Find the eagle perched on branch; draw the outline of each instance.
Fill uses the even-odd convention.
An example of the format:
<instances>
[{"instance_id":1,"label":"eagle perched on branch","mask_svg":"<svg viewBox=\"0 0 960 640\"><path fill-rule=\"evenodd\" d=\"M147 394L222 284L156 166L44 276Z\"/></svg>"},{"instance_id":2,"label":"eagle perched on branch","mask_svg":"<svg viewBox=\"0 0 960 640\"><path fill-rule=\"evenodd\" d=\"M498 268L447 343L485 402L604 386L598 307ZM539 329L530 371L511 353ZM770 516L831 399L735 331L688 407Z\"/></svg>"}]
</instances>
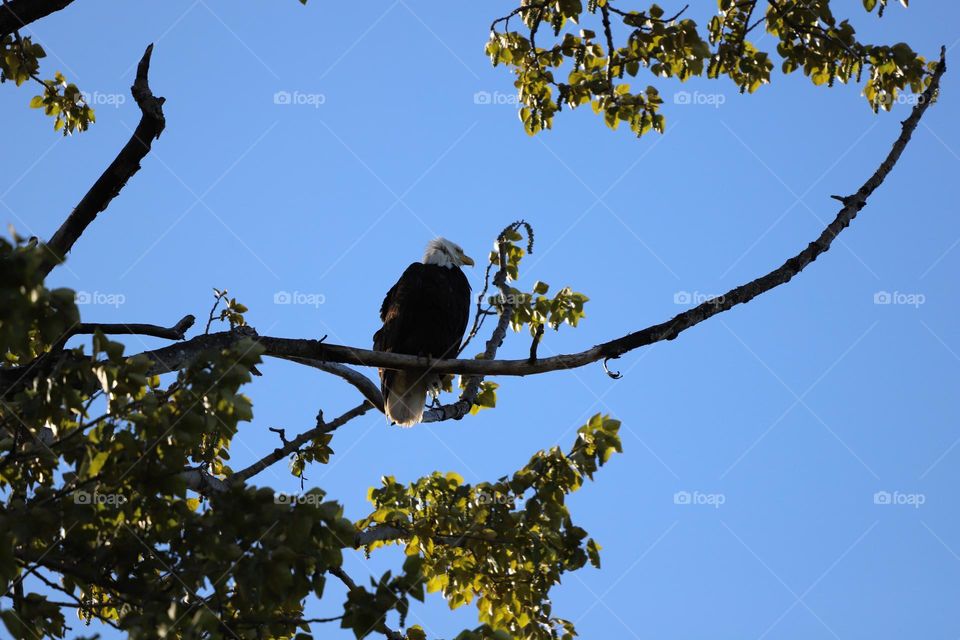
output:
<instances>
[{"instance_id":1,"label":"eagle perched on branch","mask_svg":"<svg viewBox=\"0 0 960 640\"><path fill-rule=\"evenodd\" d=\"M470 316L470 285L460 267L474 265L474 261L456 244L440 236L428 243L422 261L409 266L386 295L379 314L384 325L373 335L374 350L442 359L456 357ZM398 370L380 369L381 386L387 418L403 427L409 427L421 421L428 392L439 385L440 376L420 370Z\"/></svg>"}]
</instances>

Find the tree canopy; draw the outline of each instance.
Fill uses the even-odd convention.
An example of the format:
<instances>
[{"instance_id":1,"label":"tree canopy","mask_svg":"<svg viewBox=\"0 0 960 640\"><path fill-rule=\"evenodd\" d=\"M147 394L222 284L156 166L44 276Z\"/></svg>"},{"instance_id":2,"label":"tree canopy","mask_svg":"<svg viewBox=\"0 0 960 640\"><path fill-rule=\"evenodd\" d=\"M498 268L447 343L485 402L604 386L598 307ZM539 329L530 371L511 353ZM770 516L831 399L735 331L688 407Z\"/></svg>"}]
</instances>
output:
<instances>
[{"instance_id":1,"label":"tree canopy","mask_svg":"<svg viewBox=\"0 0 960 640\"><path fill-rule=\"evenodd\" d=\"M0 491L0 577L4 595L0 617L13 638L66 638L74 618L111 625L135 638L311 638L336 623L357 635L424 640L427 632L406 622L410 607L436 593L452 608L474 606L479 626L462 631L458 640L573 638L577 630L551 603L550 591L566 573L601 564L601 544L576 523L566 501L622 450L617 418L597 412L583 424L570 444L534 452L526 465L508 475L471 485L455 472L439 472L408 482L387 475L368 492L369 515L355 522L345 519L342 503L358 496L330 496L319 486L288 496L256 482L259 472L287 460L295 478L331 459L336 432L365 412L382 410L383 402L368 368L431 369L448 374L442 398L426 413L426 421L459 420L496 407L497 375L529 375L611 361L625 353L667 339L789 281L829 249L896 165L927 108L934 103L946 65L943 51L927 60L905 44L861 43L851 22L835 18L829 0L719 0L717 14L703 27L685 16L686 9L635 8L604 0L525 1L492 22L485 54L514 73L523 127L531 135L553 127L557 113L589 104L611 129L624 122L636 136L667 127L657 87L634 88L629 81L723 77L749 94L772 82L775 58L750 40L752 34L771 34L782 73L804 72L815 86L858 82L872 111L891 108L899 91L912 91L918 99L889 152L863 184L838 199L838 213L816 238L774 270L664 321L575 353L541 358L537 349L547 330L573 330L584 319L590 298L568 283L524 282L524 259L536 249L534 230L526 221L511 222L494 240L471 328L458 359L435 361L306 339L262 336L246 322L247 307L220 289L199 333L193 314L170 326L84 323L72 289L46 287L46 277L66 259L87 228L116 198L166 126L162 99L148 83L153 44L142 56L132 92L142 119L128 142L48 242L15 234L0 241ZM313 426L277 430L278 446L244 469L231 466L231 445L238 431L256 421L244 389L264 357L282 358L341 377L360 404L334 419L319 413ZM57 71L49 78L42 46L19 29L71 4L71 0L9 0L0 9L0 80L40 87L28 104L43 111L64 135L88 131L96 116L79 88ZM343 569L343 551L362 547L369 555L390 544L405 549L403 564L364 584ZM342 616L313 620L304 614L307 599L322 598L330 578L348 586ZM147 334L173 341L163 349L133 354L115 335ZM530 341L528 359L498 361L496 352L512 331ZM883 15L886 0L863 0L864 11Z\"/></svg>"}]
</instances>

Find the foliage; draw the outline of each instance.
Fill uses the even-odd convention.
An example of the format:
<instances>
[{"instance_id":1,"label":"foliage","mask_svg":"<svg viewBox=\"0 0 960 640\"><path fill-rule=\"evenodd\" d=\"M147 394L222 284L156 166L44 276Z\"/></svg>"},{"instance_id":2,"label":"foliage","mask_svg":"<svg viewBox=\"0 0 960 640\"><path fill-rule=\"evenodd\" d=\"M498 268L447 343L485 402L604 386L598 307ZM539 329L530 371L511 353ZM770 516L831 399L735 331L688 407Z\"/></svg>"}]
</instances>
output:
<instances>
[{"instance_id":1,"label":"foliage","mask_svg":"<svg viewBox=\"0 0 960 640\"><path fill-rule=\"evenodd\" d=\"M524 326L528 327L531 335L536 335L545 325L557 331L563 323L575 327L584 316L583 306L590 299L582 293L575 292L569 287L563 287L551 298L545 297L550 285L540 281L535 281L531 292L524 292L514 287L508 287L508 294L501 293L490 297L489 303L499 313L509 306L511 310L511 327L516 331L520 331ZM508 228L498 240L489 256L490 265L499 266L500 251L505 252L508 282L519 280L519 268L522 258L532 250L532 238L525 249L517 244L523 237L517 229Z\"/></svg>"},{"instance_id":2,"label":"foliage","mask_svg":"<svg viewBox=\"0 0 960 640\"><path fill-rule=\"evenodd\" d=\"M801 70L817 86L860 81L866 71L864 94L872 110L891 109L900 91L919 93L926 87L936 62L928 62L904 43L887 46L859 42L851 22L835 18L828 0L770 0L761 4L760 0L718 0L718 11L704 28L685 16L686 8L669 17L657 3L643 10L624 10L605 0L541 0L524 0L517 9L493 22L486 52L493 64L512 69L521 106L519 116L528 135L552 127L554 117L564 107L575 108L589 103L612 130L625 122L638 137L652 129L663 133L666 119L659 111L663 101L656 86L637 87L628 79L638 80L647 72L659 79L676 78L682 82L701 75L713 80L725 75L743 92L751 93L770 82L774 60L747 37L760 24L775 40L783 74ZM863 0L867 12L878 6L881 16L887 1ZM509 27L514 16L523 30Z\"/></svg>"},{"instance_id":3,"label":"foliage","mask_svg":"<svg viewBox=\"0 0 960 640\"><path fill-rule=\"evenodd\" d=\"M97 620L125 631L131 638L312 638L311 623L303 614L308 598L324 598L331 575L348 586L339 623L359 638L372 634L426 640L423 628L405 625L411 602L438 592L452 608L475 604L480 626L459 634L458 640L573 638L574 626L554 612L549 593L567 572L600 565L600 545L574 523L566 499L621 449L618 421L598 413L581 428L570 451L540 450L520 470L494 481L468 485L457 473L434 473L405 484L388 475L367 495L374 509L356 524L344 518L342 505L316 486L293 498L237 479L229 463L234 436L253 421L252 401L242 393L263 351L247 330L246 307L218 289L207 322L225 321L236 338L228 348L208 349L166 379L154 374L155 363L143 355L126 355L124 345L97 331L89 341L66 347L81 318L71 289L46 289L42 276L50 256L48 248L15 236L12 242L0 238L0 553L1 606L0 620L11 638L62 638L72 630L66 612L85 622ZM623 79L646 69L659 78L728 77L745 93L769 82L774 62L746 38L759 23L775 38L785 74L800 69L818 86L866 79L864 93L872 109L889 109L899 91L925 88L930 67L904 43L888 46L860 44L850 23L833 18L828 0L770 0L762 19L753 17L759 1L719 0L720 11L702 32L696 22L653 5L643 11L623 11L607 0L526 0L508 16L496 21L486 53L514 71L527 133L549 128L556 112L590 103L612 129L623 121L638 135L665 127L657 88L632 89ZM554 291L540 280L527 291L517 287L521 262L533 249L533 230L521 220L498 236L486 273L506 267L496 294L479 299L473 336L488 316L502 316L516 332L530 330L532 358L546 327L579 326L588 297L565 286ZM77 88L58 73L48 81L38 76L44 49L16 33L0 38L0 79L21 85L33 79L44 87L30 104L45 111L64 134L86 130L95 117ZM344 553L365 539L368 555L387 545L402 545L406 555L401 568L358 586L342 571ZM335 433L323 431L291 454L291 473L303 481L307 465L329 463ZM484 379L471 411L496 407L497 383ZM863 0L865 9L882 15L887 0ZM537 46L537 34L553 34L549 47ZM391 617L399 617L402 636L387 626ZM510 30L511 16L524 25L524 32ZM570 27L599 19L596 29Z\"/></svg>"},{"instance_id":4,"label":"foliage","mask_svg":"<svg viewBox=\"0 0 960 640\"><path fill-rule=\"evenodd\" d=\"M228 290L213 288L215 303L210 313L209 322L213 322L215 320L228 323L231 328L247 326L247 324L243 314L247 312L248 308L234 298L228 298ZM225 308L220 311L219 315L214 315L220 302L226 300Z\"/></svg>"},{"instance_id":5,"label":"foliage","mask_svg":"<svg viewBox=\"0 0 960 640\"><path fill-rule=\"evenodd\" d=\"M469 487L455 474L433 474L404 488L392 480L369 495L380 504L376 513L356 524L344 519L342 507L316 486L295 498L241 483L202 496L189 489L185 474L199 470L225 482L231 478L230 448L237 431L253 419L252 402L241 392L263 349L252 338L239 339L231 348L207 350L166 382L151 372L154 363L144 355L126 356L124 345L96 332L89 348L63 346L80 317L70 289L46 290L39 274L46 248L16 237L12 243L0 239L0 351L6 356L0 373L28 370L0 386L0 490L7 500L0 510L0 582L16 606L0 611L5 630L14 638L65 637L70 623L63 610L73 608L81 621L97 620L116 626L135 638L312 638L303 613L308 597L322 598L328 574L340 571L344 553L364 529L403 518L411 532L402 571L348 590L340 623L361 638L373 632L388 633L386 614L396 612L404 625L411 598L422 600L426 591L442 591L452 607L476 600L482 628L461 637L491 637L481 629L506 630L515 638L548 638L573 632L569 623L553 616L547 593L563 573L597 561L596 546L572 520L563 500L620 447L615 420L597 415L581 429L575 446L566 456L556 448L539 453L510 479ZM291 472L302 479L307 464L326 464L333 454L331 432L312 439L292 455ZM214 319L229 321L233 332L245 326L246 307L217 289L215 298L228 306ZM485 381L476 406L494 406L496 383ZM506 496L526 497L523 509L506 504ZM471 537L468 542L446 540L456 530ZM408 509L413 499L431 503L430 509ZM422 629L410 628L408 638L424 637ZM51 589L67 599L53 599Z\"/></svg>"},{"instance_id":6,"label":"foliage","mask_svg":"<svg viewBox=\"0 0 960 640\"><path fill-rule=\"evenodd\" d=\"M545 297L550 285L540 281L535 282L531 292L526 292L507 284L520 279L520 266L522 259L533 251L534 238L532 226L522 220L510 225L500 233L489 255L484 288L480 295L480 304L476 331L481 326L483 319L491 315L501 316L509 312L509 325L517 333L527 326L537 345L541 340L545 325L557 331L563 323L575 328L585 315L583 306L589 299L586 295L574 291L569 287L563 287L551 298ZM471 414L496 406L496 382L483 380L471 410ZM486 297L492 271L500 269L502 253L505 278L497 294ZM452 376L446 376L442 382L442 389L450 391ZM460 388L465 388L466 380L461 376L459 384ZM526 244L520 244L524 239L521 229L526 233ZM475 357L483 357L482 353Z\"/></svg>"},{"instance_id":7,"label":"foliage","mask_svg":"<svg viewBox=\"0 0 960 640\"><path fill-rule=\"evenodd\" d=\"M38 75L40 59L46 57L46 53L41 45L32 41L31 36L21 37L17 34L9 34L0 38L0 82L13 81L18 87L32 79L43 87L42 93L33 97L30 102L30 108L42 109L46 115L54 118L54 128L66 135L79 131L86 131L91 123L95 122L94 110L88 105L77 86L68 82L60 72L56 72L53 79L43 80Z\"/></svg>"},{"instance_id":8,"label":"foliage","mask_svg":"<svg viewBox=\"0 0 960 640\"><path fill-rule=\"evenodd\" d=\"M125 358L122 345L95 334L90 356L80 347L57 354L45 349L73 326L79 317L71 293L46 291L35 277L43 249L1 241L4 277L0 282L3 312L0 318L0 350L13 362L44 351L28 381L5 394L0 410L0 487L8 498L0 514L0 577L6 591L29 570L60 573L63 591L76 601L79 617L111 620L135 637L157 637L164 629L178 637L232 637L223 630L231 627L241 637L257 637L260 631L286 635L297 625L272 619L293 620L301 616L303 599L315 589L328 567L341 565L341 550L353 539L353 525L342 517L342 508L316 488L295 504L275 500L272 490L241 487L213 497L202 507L188 494L182 472L199 466L215 474L228 475L229 445L240 424L252 419L251 402L239 392L262 349L253 341L240 341L231 349L205 353L167 385L148 373L152 363L144 357ZM45 594L26 595L18 610L6 609L2 619L15 638L62 637L65 629L60 607L50 605ZM99 397L105 413L93 418L91 408Z\"/></svg>"},{"instance_id":9,"label":"foliage","mask_svg":"<svg viewBox=\"0 0 960 640\"><path fill-rule=\"evenodd\" d=\"M564 455L557 446L534 455L528 464L508 478L472 486L456 473L436 473L405 486L389 476L382 479L382 488L371 490L369 498L376 509L357 526L387 525L401 529L411 535L404 544L407 556L418 558L419 570L428 592L441 592L451 609L475 602L484 630L505 632L509 637L543 639L571 637L574 632L571 622L554 616L548 595L551 587L559 583L563 573L579 569L589 562L599 567L598 545L573 523L564 500L616 452L621 450L618 421L598 414L579 430L577 440L570 452ZM459 636L463 638L487 637L486 631L479 630ZM384 542L375 542L367 550L383 546Z\"/></svg>"}]
</instances>

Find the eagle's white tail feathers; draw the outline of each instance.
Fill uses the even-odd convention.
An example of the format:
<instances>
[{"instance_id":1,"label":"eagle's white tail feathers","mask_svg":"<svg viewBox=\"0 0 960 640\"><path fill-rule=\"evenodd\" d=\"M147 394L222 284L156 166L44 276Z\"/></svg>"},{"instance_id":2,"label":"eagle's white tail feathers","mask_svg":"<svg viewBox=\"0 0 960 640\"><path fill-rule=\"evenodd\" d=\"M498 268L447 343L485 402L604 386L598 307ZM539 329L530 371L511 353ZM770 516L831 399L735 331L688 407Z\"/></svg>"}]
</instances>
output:
<instances>
[{"instance_id":1,"label":"eagle's white tail feathers","mask_svg":"<svg viewBox=\"0 0 960 640\"><path fill-rule=\"evenodd\" d=\"M392 377L386 399L385 408L387 417L401 427L411 427L421 421L423 413L430 382L421 372L409 371L396 371Z\"/></svg>"}]
</instances>

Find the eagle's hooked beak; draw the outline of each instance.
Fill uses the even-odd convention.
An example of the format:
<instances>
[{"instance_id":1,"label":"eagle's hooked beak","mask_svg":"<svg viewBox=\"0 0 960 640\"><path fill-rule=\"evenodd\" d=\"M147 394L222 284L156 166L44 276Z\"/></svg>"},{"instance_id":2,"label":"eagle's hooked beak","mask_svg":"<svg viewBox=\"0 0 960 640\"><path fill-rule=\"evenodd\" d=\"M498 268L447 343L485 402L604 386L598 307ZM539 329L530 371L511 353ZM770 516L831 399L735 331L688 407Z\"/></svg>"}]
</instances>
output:
<instances>
[{"instance_id":1,"label":"eagle's hooked beak","mask_svg":"<svg viewBox=\"0 0 960 640\"><path fill-rule=\"evenodd\" d=\"M461 254L461 261L463 265L470 266L474 266L475 264L474 260L465 254Z\"/></svg>"}]
</instances>

